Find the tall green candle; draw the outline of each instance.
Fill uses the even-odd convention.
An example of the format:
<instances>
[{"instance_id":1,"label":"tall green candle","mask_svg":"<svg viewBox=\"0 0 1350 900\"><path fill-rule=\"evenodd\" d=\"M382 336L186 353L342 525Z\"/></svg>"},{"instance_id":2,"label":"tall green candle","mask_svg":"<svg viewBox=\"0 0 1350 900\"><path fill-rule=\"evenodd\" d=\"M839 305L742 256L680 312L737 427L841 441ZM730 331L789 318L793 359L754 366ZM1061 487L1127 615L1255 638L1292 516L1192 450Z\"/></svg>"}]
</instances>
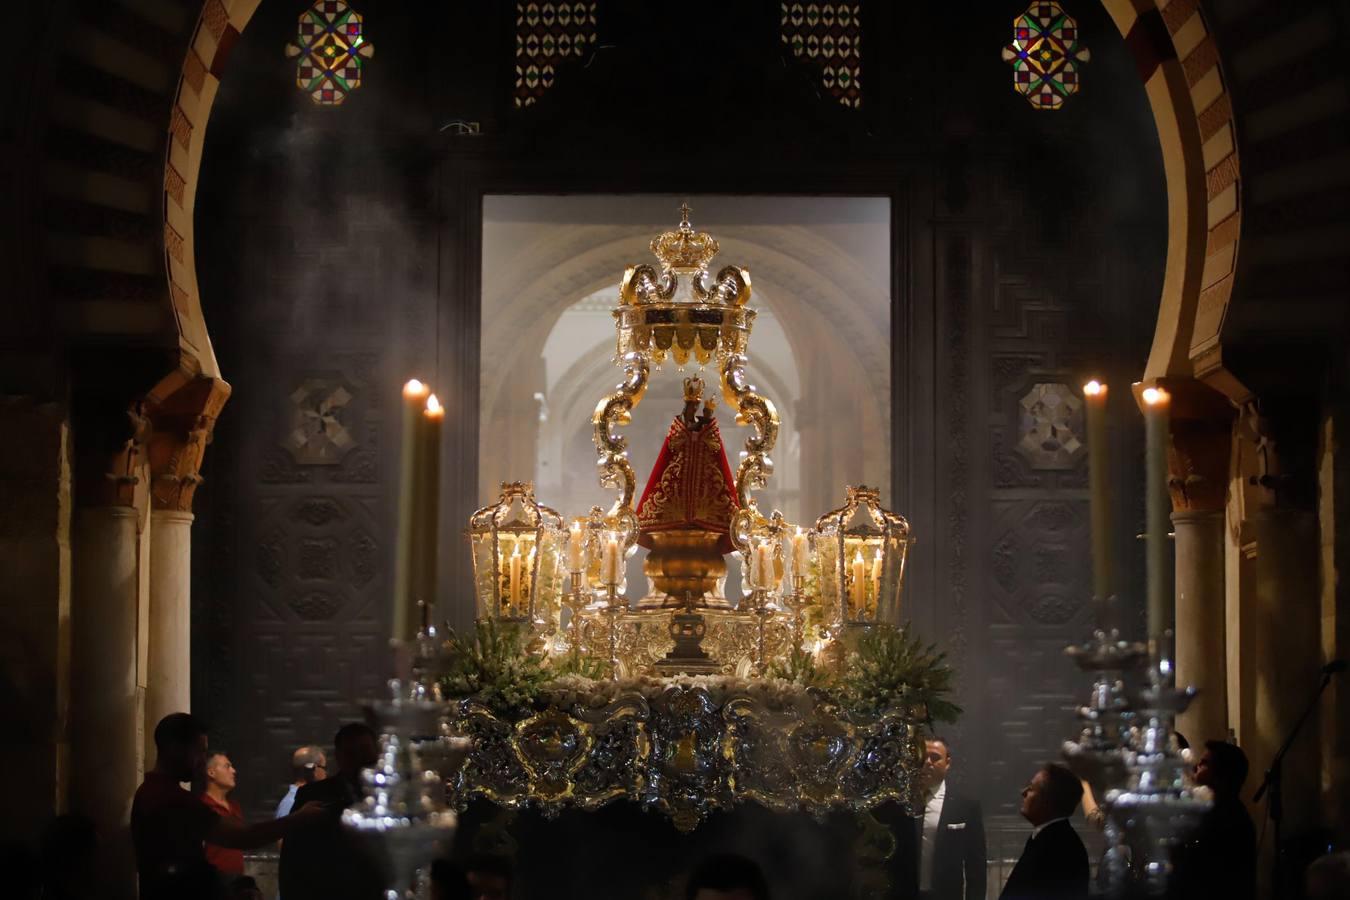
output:
<instances>
[{"instance_id":1,"label":"tall green candle","mask_svg":"<svg viewBox=\"0 0 1350 900\"><path fill-rule=\"evenodd\" d=\"M428 396L422 416L419 457L420 464L417 541L416 550L416 572L414 606L410 612L412 636L425 624L429 625L436 601L439 548L439 503L440 447L444 410L435 394Z\"/></svg>"},{"instance_id":2,"label":"tall green candle","mask_svg":"<svg viewBox=\"0 0 1350 900\"><path fill-rule=\"evenodd\" d=\"M1170 557L1169 534L1171 504L1167 483L1167 451L1170 396L1164 389L1151 387L1141 391L1146 427L1146 512L1147 608L1149 637L1155 639L1174 627L1174 575L1168 564Z\"/></svg>"},{"instance_id":3,"label":"tall green candle","mask_svg":"<svg viewBox=\"0 0 1350 900\"><path fill-rule=\"evenodd\" d=\"M399 487L396 530L395 583L392 611L391 638L405 639L410 635L409 612L415 608L413 547L415 542L415 511L419 489L417 473L422 414L430 389L416 378L404 384L402 396L401 436Z\"/></svg>"},{"instance_id":4,"label":"tall green candle","mask_svg":"<svg viewBox=\"0 0 1350 900\"><path fill-rule=\"evenodd\" d=\"M1108 630L1118 624L1109 620L1108 598L1113 595L1114 567L1110 496L1109 460L1107 429L1107 386L1093 379L1083 387L1085 406L1089 460L1091 531L1094 597L1098 627Z\"/></svg>"}]
</instances>

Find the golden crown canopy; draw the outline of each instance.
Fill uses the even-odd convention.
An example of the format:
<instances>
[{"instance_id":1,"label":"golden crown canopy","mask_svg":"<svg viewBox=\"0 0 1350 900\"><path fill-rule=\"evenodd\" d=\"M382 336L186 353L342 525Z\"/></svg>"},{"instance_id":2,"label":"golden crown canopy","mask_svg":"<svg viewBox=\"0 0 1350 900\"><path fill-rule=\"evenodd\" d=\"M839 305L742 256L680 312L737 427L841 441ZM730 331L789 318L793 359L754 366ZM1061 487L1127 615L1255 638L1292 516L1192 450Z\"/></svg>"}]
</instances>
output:
<instances>
[{"instance_id":1,"label":"golden crown canopy","mask_svg":"<svg viewBox=\"0 0 1350 900\"><path fill-rule=\"evenodd\" d=\"M650 248L660 261L665 272L673 271L680 274L689 275L705 271L710 261L719 251L719 243L707 232L695 232L689 220L690 208L686 202L680 208L681 222L676 230L664 232L651 241Z\"/></svg>"},{"instance_id":2,"label":"golden crown canopy","mask_svg":"<svg viewBox=\"0 0 1350 900\"><path fill-rule=\"evenodd\" d=\"M695 232L689 222L689 206L682 205L680 227L657 236L650 245L661 266L640 264L628 267L620 284L620 306L614 311L618 334L618 357L637 351L658 367L669 355L681 367L692 360L702 366L717 358L746 353L755 311L746 307L752 293L748 270L735 266L725 266L712 278L707 267L720 248L717 241L705 232Z\"/></svg>"}]
</instances>

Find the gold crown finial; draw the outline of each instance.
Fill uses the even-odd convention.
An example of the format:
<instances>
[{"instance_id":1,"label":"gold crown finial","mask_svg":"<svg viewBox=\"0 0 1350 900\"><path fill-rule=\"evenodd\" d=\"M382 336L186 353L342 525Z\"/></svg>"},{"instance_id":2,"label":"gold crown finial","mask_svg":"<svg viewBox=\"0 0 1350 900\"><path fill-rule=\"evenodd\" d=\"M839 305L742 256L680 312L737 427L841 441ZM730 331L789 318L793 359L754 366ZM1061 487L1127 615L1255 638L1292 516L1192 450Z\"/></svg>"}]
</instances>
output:
<instances>
[{"instance_id":1,"label":"gold crown finial","mask_svg":"<svg viewBox=\"0 0 1350 900\"><path fill-rule=\"evenodd\" d=\"M684 379L684 400L687 402L696 402L701 399L704 385L700 377L695 376Z\"/></svg>"},{"instance_id":2,"label":"gold crown finial","mask_svg":"<svg viewBox=\"0 0 1350 900\"><path fill-rule=\"evenodd\" d=\"M680 206L681 222L677 230L664 232L651 242L650 248L660 261L664 270L681 274L692 274L705 271L709 263L719 250L718 242L705 232L695 232L689 220L691 210L687 202Z\"/></svg>"}]
</instances>

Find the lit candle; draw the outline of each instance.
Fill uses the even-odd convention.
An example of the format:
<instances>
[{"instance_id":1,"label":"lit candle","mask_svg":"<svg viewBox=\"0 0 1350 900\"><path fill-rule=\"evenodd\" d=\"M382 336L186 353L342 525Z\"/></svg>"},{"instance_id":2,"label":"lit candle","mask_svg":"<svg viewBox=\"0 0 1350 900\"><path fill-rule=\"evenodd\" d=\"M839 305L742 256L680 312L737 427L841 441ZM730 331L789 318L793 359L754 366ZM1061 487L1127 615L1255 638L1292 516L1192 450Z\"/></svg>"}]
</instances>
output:
<instances>
[{"instance_id":1,"label":"lit candle","mask_svg":"<svg viewBox=\"0 0 1350 900\"><path fill-rule=\"evenodd\" d=\"M420 418L429 390L422 382L412 379L404 385L402 393L402 440L400 452L399 490L395 563L395 583L391 637L398 639L410 638L409 616L416 606L414 595L414 547L416 540L416 509L419 487L417 483L418 457L420 443L418 439Z\"/></svg>"},{"instance_id":2,"label":"lit candle","mask_svg":"<svg viewBox=\"0 0 1350 900\"><path fill-rule=\"evenodd\" d=\"M1170 396L1164 389L1149 387L1141 392L1146 426L1146 538L1147 606L1149 636L1156 639L1173 627L1173 575L1169 570L1169 525L1171 506L1167 483L1167 449Z\"/></svg>"},{"instance_id":3,"label":"lit candle","mask_svg":"<svg viewBox=\"0 0 1350 900\"><path fill-rule=\"evenodd\" d=\"M412 628L414 633L425 624L429 624L436 597L439 542L439 484L441 432L444 419L444 410L435 394L428 394L422 414L419 458L418 517L418 539L415 554L417 559L416 594L414 600L423 605L413 617Z\"/></svg>"},{"instance_id":4,"label":"lit candle","mask_svg":"<svg viewBox=\"0 0 1350 900\"><path fill-rule=\"evenodd\" d=\"M1108 394L1107 386L1093 379L1083 387L1089 457L1091 536L1094 593L1099 628L1109 629L1117 623L1108 622L1108 599L1113 593L1112 584L1113 580L1112 535L1110 505L1110 487L1106 409Z\"/></svg>"},{"instance_id":5,"label":"lit candle","mask_svg":"<svg viewBox=\"0 0 1350 900\"><path fill-rule=\"evenodd\" d=\"M759 579L755 586L763 590L771 590L773 585L773 569L772 546L767 542L761 542L755 549Z\"/></svg>"},{"instance_id":6,"label":"lit candle","mask_svg":"<svg viewBox=\"0 0 1350 900\"><path fill-rule=\"evenodd\" d=\"M873 601L870 611L875 614L879 606L882 594L883 556L882 550L878 546L872 566Z\"/></svg>"},{"instance_id":7,"label":"lit candle","mask_svg":"<svg viewBox=\"0 0 1350 900\"><path fill-rule=\"evenodd\" d=\"M518 542L509 561L508 596L511 614L515 616L520 605L520 586L522 563L522 558L519 552Z\"/></svg>"},{"instance_id":8,"label":"lit candle","mask_svg":"<svg viewBox=\"0 0 1350 900\"><path fill-rule=\"evenodd\" d=\"M529 552L525 558L523 572L523 576L520 591L521 600L524 605L528 605L533 595L534 577L536 557L536 547L532 545Z\"/></svg>"},{"instance_id":9,"label":"lit candle","mask_svg":"<svg viewBox=\"0 0 1350 900\"><path fill-rule=\"evenodd\" d=\"M601 577L605 585L617 585L621 582L620 571L621 550L617 535L610 533L607 537L602 556Z\"/></svg>"},{"instance_id":10,"label":"lit candle","mask_svg":"<svg viewBox=\"0 0 1350 900\"><path fill-rule=\"evenodd\" d=\"M568 544L568 567L570 572L578 572L583 569L584 557L584 542L585 537L582 523L574 522L570 529Z\"/></svg>"},{"instance_id":11,"label":"lit candle","mask_svg":"<svg viewBox=\"0 0 1350 900\"><path fill-rule=\"evenodd\" d=\"M804 577L808 574L810 554L808 538L801 528L797 528L791 539L793 575Z\"/></svg>"},{"instance_id":12,"label":"lit candle","mask_svg":"<svg viewBox=\"0 0 1350 900\"><path fill-rule=\"evenodd\" d=\"M852 566L851 602L856 615L865 611L866 582L865 577L865 561L860 549L855 555Z\"/></svg>"}]
</instances>

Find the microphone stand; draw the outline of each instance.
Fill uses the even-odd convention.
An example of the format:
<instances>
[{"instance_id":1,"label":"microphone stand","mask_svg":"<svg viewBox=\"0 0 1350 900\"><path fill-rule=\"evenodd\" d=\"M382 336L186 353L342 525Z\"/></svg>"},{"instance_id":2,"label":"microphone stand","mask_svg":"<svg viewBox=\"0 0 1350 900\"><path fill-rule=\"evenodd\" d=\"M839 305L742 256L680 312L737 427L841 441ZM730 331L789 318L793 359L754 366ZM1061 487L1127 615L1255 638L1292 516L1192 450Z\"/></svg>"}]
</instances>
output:
<instances>
[{"instance_id":1,"label":"microphone stand","mask_svg":"<svg viewBox=\"0 0 1350 900\"><path fill-rule=\"evenodd\" d=\"M1281 823L1283 814L1282 771L1284 760L1301 729L1316 709L1322 695L1330 683L1333 673L1340 670L1329 666L1323 668L1321 681L1307 706L1292 728L1273 758L1261 784L1253 798L1253 803L1259 803L1264 795L1269 791L1268 812L1273 825L1274 845L1274 856L1272 866L1272 888L1275 896L1282 896L1285 873L1285 848L1283 843Z\"/></svg>"}]
</instances>

